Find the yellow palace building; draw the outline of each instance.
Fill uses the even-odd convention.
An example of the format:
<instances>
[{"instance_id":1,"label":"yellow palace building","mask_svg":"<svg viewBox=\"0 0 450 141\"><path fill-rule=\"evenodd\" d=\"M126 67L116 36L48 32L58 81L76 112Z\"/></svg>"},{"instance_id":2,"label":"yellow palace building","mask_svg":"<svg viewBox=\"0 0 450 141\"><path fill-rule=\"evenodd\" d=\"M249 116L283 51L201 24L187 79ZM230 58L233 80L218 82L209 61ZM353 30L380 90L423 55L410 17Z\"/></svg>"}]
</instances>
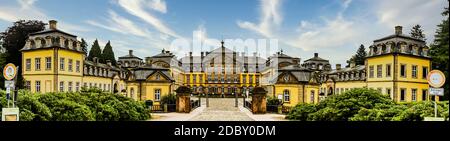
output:
<instances>
[{"instance_id":1,"label":"yellow palace building","mask_svg":"<svg viewBox=\"0 0 450 141\"><path fill-rule=\"evenodd\" d=\"M302 63L300 58L290 56L281 51L274 54L266 59L258 56L256 52L251 55L230 50L226 47L224 42L216 49L200 53L200 56L194 56L191 51L187 56L179 58L169 51L163 50L158 54L142 59L134 55L131 49L128 55L118 57L117 66L106 60L107 64L100 63L98 59L86 60L85 54L82 50L76 36L57 29L57 22L52 20L46 30L30 34L22 51L22 69L26 88L33 92L56 92L79 91L83 87L91 88L95 87L110 92L123 95L138 100L153 100L157 106L163 96L173 93L178 87L183 85L191 87L194 94L209 94L216 97L224 97L237 95L242 96L250 94L253 88L259 86L264 87L268 92L267 96L276 97L282 100L285 106L294 106L299 103L316 103L333 94L339 94L354 88L373 88L390 95L395 102L405 102L429 100L426 77L431 65L427 47L425 42L402 34L401 27L396 27L395 34L376 40L370 49L364 65L358 65L350 64L349 67L343 68L338 63L334 70L328 60L321 58L316 52L313 58L306 60Z\"/></svg>"}]
</instances>

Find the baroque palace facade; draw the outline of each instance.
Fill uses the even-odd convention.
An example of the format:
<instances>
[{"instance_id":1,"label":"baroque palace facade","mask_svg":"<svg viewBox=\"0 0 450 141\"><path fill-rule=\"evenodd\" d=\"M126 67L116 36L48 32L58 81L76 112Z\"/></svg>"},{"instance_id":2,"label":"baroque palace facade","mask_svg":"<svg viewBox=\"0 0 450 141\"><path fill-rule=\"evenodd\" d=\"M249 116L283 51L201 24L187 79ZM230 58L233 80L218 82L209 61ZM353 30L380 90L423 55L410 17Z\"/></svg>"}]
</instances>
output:
<instances>
[{"instance_id":1,"label":"baroque palace facade","mask_svg":"<svg viewBox=\"0 0 450 141\"><path fill-rule=\"evenodd\" d=\"M339 94L354 88L372 88L389 95L395 102L405 102L429 100L426 76L431 67L430 58L427 53L428 49L424 41L404 35L400 26L396 27L395 34L374 41L366 60L365 65L357 65L353 63L343 69L339 63L334 70L328 60L322 58L316 53L302 64L300 58L288 56L283 51L277 52L266 59L253 54L239 53L225 47L223 41L220 47L208 52L201 52L201 56L193 56L191 51L187 56L179 58L169 51L163 50L156 55L142 59L134 55L132 49L127 56L119 57L115 67L108 59L106 64L100 63L96 57L92 61L86 60L85 54L82 50L76 36L57 29L57 22L52 20L49 24L49 28L43 31L30 34L22 51L22 69L27 89L33 92L55 92L78 91L83 87L96 87L106 91L123 95L138 100L151 100L158 104L162 96L174 93L175 89L183 85L191 87L194 94L208 94L221 97L237 95L249 95L254 87L263 86L268 92L268 96L277 97L283 101L285 106L294 106L299 103L316 103L330 95Z\"/></svg>"}]
</instances>

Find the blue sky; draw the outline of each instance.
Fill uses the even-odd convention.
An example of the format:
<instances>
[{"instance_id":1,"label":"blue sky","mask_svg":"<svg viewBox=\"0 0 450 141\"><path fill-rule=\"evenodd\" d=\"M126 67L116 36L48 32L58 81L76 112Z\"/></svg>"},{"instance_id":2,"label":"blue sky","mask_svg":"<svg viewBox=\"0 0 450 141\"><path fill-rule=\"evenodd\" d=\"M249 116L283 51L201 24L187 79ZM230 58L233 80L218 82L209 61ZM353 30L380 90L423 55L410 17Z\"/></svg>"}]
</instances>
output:
<instances>
[{"instance_id":1,"label":"blue sky","mask_svg":"<svg viewBox=\"0 0 450 141\"><path fill-rule=\"evenodd\" d=\"M404 26L404 33L408 33L413 24L422 24L429 43L432 39L437 26L443 18L440 14L444 7L449 4L446 0L310 0L0 0L0 29L4 30L18 19L32 19L46 21L53 19L58 20L58 28L77 35L87 40L90 46L95 39L99 40L102 46L110 39L116 53L116 57L124 55L132 48L141 58L157 54L162 48L169 49L173 40L178 39L192 40L195 36L204 39L277 39L279 44L277 50L283 49L286 54L305 60L313 56L313 52L318 52L321 57L329 59L332 64L340 63L344 64L347 59L352 56L361 43L369 47L373 40L392 34L396 25ZM180 58L190 50L186 49L174 49Z\"/></svg>"}]
</instances>

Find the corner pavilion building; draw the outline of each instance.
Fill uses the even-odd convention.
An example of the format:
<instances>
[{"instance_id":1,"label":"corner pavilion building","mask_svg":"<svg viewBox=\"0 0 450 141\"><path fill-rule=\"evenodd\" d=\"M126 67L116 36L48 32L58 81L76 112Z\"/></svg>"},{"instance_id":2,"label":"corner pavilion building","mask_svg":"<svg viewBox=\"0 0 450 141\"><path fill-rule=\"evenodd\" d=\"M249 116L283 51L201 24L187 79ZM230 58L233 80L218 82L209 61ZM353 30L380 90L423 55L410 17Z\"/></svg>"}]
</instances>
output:
<instances>
[{"instance_id":1,"label":"corner pavilion building","mask_svg":"<svg viewBox=\"0 0 450 141\"><path fill-rule=\"evenodd\" d=\"M141 101L152 100L157 106L163 96L173 93L180 86L190 86L194 94L209 94L213 97L241 96L250 94L253 88L259 86L263 87L268 91L267 95L281 99L285 106L294 106L299 103L317 103L328 96L341 93L356 88L372 88L389 95L395 102L406 102L430 100L426 77L431 67L430 57L428 55L428 48L424 41L402 34L402 27L396 26L394 34L374 41L369 52L364 65L356 65L352 63L349 67L343 68L338 63L333 70L329 61L320 57L318 53L302 63L300 58L290 56L281 51L266 58L259 57L256 52L251 55L240 52L236 52L226 47L224 42L216 49L200 53L200 56L193 56L191 51L187 56L179 58L169 51L163 50L157 54L143 59L134 55L131 49L128 55L119 57L116 66L107 59L106 64L100 63L99 59L87 60L85 54L82 50L76 36L57 29L57 22L52 20L49 24L49 28L43 31L30 34L22 51L22 70L26 88L36 93L79 91L83 87L91 88L96 87L109 92L126 96Z\"/></svg>"}]
</instances>

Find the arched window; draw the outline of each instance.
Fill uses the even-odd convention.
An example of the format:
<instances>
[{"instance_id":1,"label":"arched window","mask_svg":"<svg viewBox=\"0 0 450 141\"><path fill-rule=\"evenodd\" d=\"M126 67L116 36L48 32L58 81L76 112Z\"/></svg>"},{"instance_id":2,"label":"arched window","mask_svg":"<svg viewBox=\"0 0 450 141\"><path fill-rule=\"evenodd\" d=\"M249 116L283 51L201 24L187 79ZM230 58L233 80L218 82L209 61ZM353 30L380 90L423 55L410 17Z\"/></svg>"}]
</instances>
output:
<instances>
[{"instance_id":1,"label":"arched window","mask_svg":"<svg viewBox=\"0 0 450 141\"><path fill-rule=\"evenodd\" d=\"M290 100L290 91L288 90L284 90L283 93L284 100L285 102L289 102Z\"/></svg>"},{"instance_id":2,"label":"arched window","mask_svg":"<svg viewBox=\"0 0 450 141\"><path fill-rule=\"evenodd\" d=\"M35 48L35 41L33 40L32 39L30 43L31 47L31 48Z\"/></svg>"},{"instance_id":3,"label":"arched window","mask_svg":"<svg viewBox=\"0 0 450 141\"><path fill-rule=\"evenodd\" d=\"M386 45L383 44L382 47L382 53L387 53Z\"/></svg>"},{"instance_id":4,"label":"arched window","mask_svg":"<svg viewBox=\"0 0 450 141\"><path fill-rule=\"evenodd\" d=\"M134 88L131 88L130 91L130 98L134 99L135 95L134 97Z\"/></svg>"},{"instance_id":5,"label":"arched window","mask_svg":"<svg viewBox=\"0 0 450 141\"><path fill-rule=\"evenodd\" d=\"M45 47L46 46L46 42L45 39L41 39L41 47Z\"/></svg>"},{"instance_id":6,"label":"arched window","mask_svg":"<svg viewBox=\"0 0 450 141\"><path fill-rule=\"evenodd\" d=\"M69 45L69 40L67 38L64 42L64 47L66 47L66 49Z\"/></svg>"}]
</instances>

